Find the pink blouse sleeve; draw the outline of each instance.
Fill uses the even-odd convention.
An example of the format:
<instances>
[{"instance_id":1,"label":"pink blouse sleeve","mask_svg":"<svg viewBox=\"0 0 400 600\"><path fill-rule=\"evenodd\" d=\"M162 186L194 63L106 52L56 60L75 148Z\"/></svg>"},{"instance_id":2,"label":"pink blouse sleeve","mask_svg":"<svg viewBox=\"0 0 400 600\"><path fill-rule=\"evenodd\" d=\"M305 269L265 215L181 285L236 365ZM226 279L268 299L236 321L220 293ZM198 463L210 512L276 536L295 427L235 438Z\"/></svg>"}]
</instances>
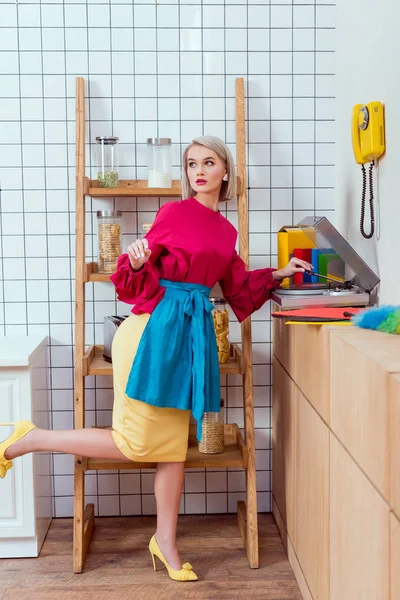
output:
<instances>
[{"instance_id":1,"label":"pink blouse sleeve","mask_svg":"<svg viewBox=\"0 0 400 600\"><path fill-rule=\"evenodd\" d=\"M159 257L165 249L166 240L170 230L168 223L168 217L170 213L172 203L167 203L161 207L150 230L145 237L147 239L151 253L150 259L138 270L133 270L130 263L128 254L123 254L119 257L116 271L110 278L116 288L116 292L119 300L128 304L135 304L138 308L144 304L143 311L138 310L138 312L152 312L163 296L166 288L159 286L159 275L155 272L154 265Z\"/></svg>"},{"instance_id":2,"label":"pink blouse sleeve","mask_svg":"<svg viewBox=\"0 0 400 600\"><path fill-rule=\"evenodd\" d=\"M271 274L277 269L269 268L259 269L251 271L247 271L245 263L240 257L235 250L233 256L230 266L226 274L220 283L224 296L238 319L240 323L261 307L270 297L271 291L279 286L280 282L275 280Z\"/></svg>"}]
</instances>

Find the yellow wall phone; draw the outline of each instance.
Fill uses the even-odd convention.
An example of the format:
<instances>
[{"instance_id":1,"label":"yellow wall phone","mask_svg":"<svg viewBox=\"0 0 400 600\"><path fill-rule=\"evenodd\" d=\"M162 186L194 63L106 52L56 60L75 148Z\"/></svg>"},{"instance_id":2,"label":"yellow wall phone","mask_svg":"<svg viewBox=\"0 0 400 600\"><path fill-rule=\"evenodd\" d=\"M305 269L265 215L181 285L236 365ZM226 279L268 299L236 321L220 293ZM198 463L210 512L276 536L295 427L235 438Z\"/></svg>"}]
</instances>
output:
<instances>
[{"instance_id":1,"label":"yellow wall phone","mask_svg":"<svg viewBox=\"0 0 400 600\"><path fill-rule=\"evenodd\" d=\"M354 154L356 162L361 165L363 180L361 208L360 230L363 236L368 239L374 236L375 223L373 201L373 171L374 161L378 159L385 151L384 112L384 108L382 102L372 102L365 105L358 104L353 107L352 118L352 141ZM369 200L371 229L369 234L365 233L364 225L365 211L365 201L367 182L367 177L364 165L370 161L369 174L369 180L370 196Z\"/></svg>"}]
</instances>

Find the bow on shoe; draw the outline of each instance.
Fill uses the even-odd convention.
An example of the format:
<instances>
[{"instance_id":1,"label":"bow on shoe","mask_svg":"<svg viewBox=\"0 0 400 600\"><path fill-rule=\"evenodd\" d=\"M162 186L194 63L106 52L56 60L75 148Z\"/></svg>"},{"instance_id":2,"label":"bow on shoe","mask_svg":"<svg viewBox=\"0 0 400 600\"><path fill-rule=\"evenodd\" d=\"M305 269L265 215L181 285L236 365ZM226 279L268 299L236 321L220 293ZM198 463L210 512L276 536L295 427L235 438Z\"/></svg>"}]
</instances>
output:
<instances>
[{"instance_id":1,"label":"bow on shoe","mask_svg":"<svg viewBox=\"0 0 400 600\"><path fill-rule=\"evenodd\" d=\"M180 581L192 581L197 580L197 577L193 571L190 563L184 563L182 566Z\"/></svg>"},{"instance_id":2,"label":"bow on shoe","mask_svg":"<svg viewBox=\"0 0 400 600\"><path fill-rule=\"evenodd\" d=\"M0 461L0 478L4 478L8 470L13 466L13 462L10 460L3 458L1 458Z\"/></svg>"}]
</instances>

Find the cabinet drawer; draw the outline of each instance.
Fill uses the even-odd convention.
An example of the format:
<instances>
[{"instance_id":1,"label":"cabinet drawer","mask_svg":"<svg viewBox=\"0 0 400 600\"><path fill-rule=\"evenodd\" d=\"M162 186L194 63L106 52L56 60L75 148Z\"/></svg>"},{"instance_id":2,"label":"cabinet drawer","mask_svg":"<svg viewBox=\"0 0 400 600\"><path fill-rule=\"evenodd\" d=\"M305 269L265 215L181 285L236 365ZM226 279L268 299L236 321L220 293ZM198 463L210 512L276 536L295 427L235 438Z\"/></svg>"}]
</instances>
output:
<instances>
[{"instance_id":1,"label":"cabinet drawer","mask_svg":"<svg viewBox=\"0 0 400 600\"><path fill-rule=\"evenodd\" d=\"M273 449L273 495L292 543L294 539L294 508L295 504L294 491L294 467L295 445L295 411L296 405L295 401L296 387L289 376L276 359L273 359L273 372L274 388L272 413L273 421L272 437Z\"/></svg>"},{"instance_id":2,"label":"cabinet drawer","mask_svg":"<svg viewBox=\"0 0 400 600\"><path fill-rule=\"evenodd\" d=\"M382 498L358 466L331 432L330 447L330 590L330 600L353 600L357 599L380 600L389 600L389 508Z\"/></svg>"},{"instance_id":3,"label":"cabinet drawer","mask_svg":"<svg viewBox=\"0 0 400 600\"><path fill-rule=\"evenodd\" d=\"M273 323L274 331L273 335L274 347L274 354L323 419L329 424L329 399L330 353L329 341L330 333L334 326L296 325L286 325L284 320L275 318Z\"/></svg>"},{"instance_id":4,"label":"cabinet drawer","mask_svg":"<svg viewBox=\"0 0 400 600\"><path fill-rule=\"evenodd\" d=\"M356 461L370 478L377 488L389 502L389 373L382 362L378 362L374 356L369 355L369 346L374 345L374 335L368 345L364 339L362 347L358 347L359 330L345 336L336 331L331 334L331 382L330 399L331 413L330 422L332 430L342 442ZM364 332L369 336L379 332Z\"/></svg>"},{"instance_id":5,"label":"cabinet drawer","mask_svg":"<svg viewBox=\"0 0 400 600\"><path fill-rule=\"evenodd\" d=\"M391 463L390 474L390 503L392 508L400 519L400 374L390 375L389 382L389 411L390 433L390 459Z\"/></svg>"},{"instance_id":6,"label":"cabinet drawer","mask_svg":"<svg viewBox=\"0 0 400 600\"><path fill-rule=\"evenodd\" d=\"M312 595L315 600L327 600L329 596L329 430L327 426L297 387L296 389L296 455L295 478L295 530L294 547Z\"/></svg>"},{"instance_id":7,"label":"cabinet drawer","mask_svg":"<svg viewBox=\"0 0 400 600\"><path fill-rule=\"evenodd\" d=\"M293 333L293 327L286 325L285 319L275 318L273 320L273 354L293 379L295 374L295 353Z\"/></svg>"}]
</instances>

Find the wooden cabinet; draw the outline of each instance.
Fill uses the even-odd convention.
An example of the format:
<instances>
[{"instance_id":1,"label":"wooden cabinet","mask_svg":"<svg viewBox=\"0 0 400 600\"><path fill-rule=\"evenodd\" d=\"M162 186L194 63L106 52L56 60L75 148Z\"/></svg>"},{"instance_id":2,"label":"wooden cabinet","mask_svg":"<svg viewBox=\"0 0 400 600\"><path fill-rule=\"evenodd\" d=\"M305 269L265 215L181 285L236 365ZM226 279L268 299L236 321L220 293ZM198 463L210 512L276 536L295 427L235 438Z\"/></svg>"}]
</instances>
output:
<instances>
[{"instance_id":1,"label":"wooden cabinet","mask_svg":"<svg viewBox=\"0 0 400 600\"><path fill-rule=\"evenodd\" d=\"M331 433L330 448L330 497L331 501L330 520L330 600L389 600L389 508L380 495L334 435Z\"/></svg>"},{"instance_id":2,"label":"wooden cabinet","mask_svg":"<svg viewBox=\"0 0 400 600\"><path fill-rule=\"evenodd\" d=\"M295 475L295 527L294 542L296 553L311 592L314 599L325 600L329 597L329 430L327 426L300 390L296 388L295 402L296 406L296 452Z\"/></svg>"},{"instance_id":3,"label":"wooden cabinet","mask_svg":"<svg viewBox=\"0 0 400 600\"><path fill-rule=\"evenodd\" d=\"M390 455L391 459L390 478L390 502L393 509L400 520L400 374L390 375L389 384L389 412L390 434Z\"/></svg>"},{"instance_id":4,"label":"wooden cabinet","mask_svg":"<svg viewBox=\"0 0 400 600\"><path fill-rule=\"evenodd\" d=\"M295 352L293 331L287 326L285 320L280 318L275 318L273 321L273 352L275 357L290 376L295 380ZM280 308L275 305L275 307Z\"/></svg>"},{"instance_id":5,"label":"wooden cabinet","mask_svg":"<svg viewBox=\"0 0 400 600\"><path fill-rule=\"evenodd\" d=\"M274 514L304 600L400 600L400 595L400 384L400 337L352 327L302 325L286 325L284 319L274 320L273 465L273 498Z\"/></svg>"},{"instance_id":6,"label":"wooden cabinet","mask_svg":"<svg viewBox=\"0 0 400 600\"><path fill-rule=\"evenodd\" d=\"M389 380L392 370L400 371L400 344L396 336L354 328L345 332L331 331L331 361L330 420L331 428L388 502L390 497L389 458Z\"/></svg>"},{"instance_id":7,"label":"wooden cabinet","mask_svg":"<svg viewBox=\"0 0 400 600\"><path fill-rule=\"evenodd\" d=\"M295 431L296 417L295 413L296 403L296 386L287 373L275 358L273 364L273 378L274 384L273 409L272 413L273 417L273 463L274 467L273 486L274 500L279 510L281 517L289 535L290 539L294 539L294 511L295 497L294 493L295 483Z\"/></svg>"},{"instance_id":8,"label":"wooden cabinet","mask_svg":"<svg viewBox=\"0 0 400 600\"><path fill-rule=\"evenodd\" d=\"M327 426L275 357L273 365L274 388L273 409L273 496L285 529L297 556L308 585L314 598L328 599L329 579L329 431Z\"/></svg>"},{"instance_id":9,"label":"wooden cabinet","mask_svg":"<svg viewBox=\"0 0 400 600\"><path fill-rule=\"evenodd\" d=\"M273 324L273 332L274 354L284 368L293 379L303 392L309 401L323 418L325 422L329 424L330 413L329 402L329 372L330 352L329 337L332 330L339 329L333 325L324 327L310 326L302 326L286 325L285 319L275 318Z\"/></svg>"}]
</instances>

